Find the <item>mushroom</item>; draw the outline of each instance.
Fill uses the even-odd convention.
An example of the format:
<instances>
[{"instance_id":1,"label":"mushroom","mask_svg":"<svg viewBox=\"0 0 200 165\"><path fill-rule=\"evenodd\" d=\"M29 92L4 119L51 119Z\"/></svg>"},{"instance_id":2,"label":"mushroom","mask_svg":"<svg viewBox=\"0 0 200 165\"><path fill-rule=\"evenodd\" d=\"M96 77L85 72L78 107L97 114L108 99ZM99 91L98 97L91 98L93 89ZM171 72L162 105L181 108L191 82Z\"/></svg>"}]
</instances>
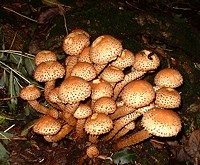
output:
<instances>
[{"instance_id":1,"label":"mushroom","mask_svg":"<svg viewBox=\"0 0 200 165\"><path fill-rule=\"evenodd\" d=\"M178 108L180 106L181 102L181 97L179 93L179 92L172 88L167 87L163 87L156 91L155 105L158 107L163 108Z\"/></svg>"},{"instance_id":2,"label":"mushroom","mask_svg":"<svg viewBox=\"0 0 200 165\"><path fill-rule=\"evenodd\" d=\"M60 131L61 127L61 123L56 119L50 116L46 115L41 117L40 117L37 121L33 127L33 131L37 133L38 134L46 136L47 135L54 135L58 133Z\"/></svg>"},{"instance_id":3,"label":"mushroom","mask_svg":"<svg viewBox=\"0 0 200 165\"><path fill-rule=\"evenodd\" d=\"M90 57L91 61L97 65L104 65L104 67L110 62L116 59L118 55L119 57L122 51L122 46L121 42L112 36L108 35L101 35L95 39L91 45L90 50ZM99 72L97 74L101 72L99 69ZM102 70L104 69L102 68L101 68Z\"/></svg>"},{"instance_id":4,"label":"mushroom","mask_svg":"<svg viewBox=\"0 0 200 165\"><path fill-rule=\"evenodd\" d=\"M72 56L76 56L80 54L83 50L85 47L89 46L90 42L90 35L85 31L81 29L76 29L74 30L66 36L65 37L63 41L63 50L64 50L66 54L68 54Z\"/></svg>"},{"instance_id":5,"label":"mushroom","mask_svg":"<svg viewBox=\"0 0 200 165\"><path fill-rule=\"evenodd\" d=\"M116 108L116 104L114 100L110 97L102 97L98 99L97 99L93 106L92 107L93 111L97 113L103 113L107 115L115 112Z\"/></svg>"},{"instance_id":6,"label":"mushroom","mask_svg":"<svg viewBox=\"0 0 200 165\"><path fill-rule=\"evenodd\" d=\"M43 51L39 51L35 56L34 61L36 66L38 66L40 63L48 61L57 61L57 56L54 52L47 50L41 50Z\"/></svg>"},{"instance_id":7,"label":"mushroom","mask_svg":"<svg viewBox=\"0 0 200 165\"><path fill-rule=\"evenodd\" d=\"M159 88L164 87L176 88L180 86L183 82L183 78L179 71L175 69L171 68L165 68L161 70L160 70L156 75L154 79L154 81L155 85Z\"/></svg>"},{"instance_id":8,"label":"mushroom","mask_svg":"<svg viewBox=\"0 0 200 165\"><path fill-rule=\"evenodd\" d=\"M144 71L151 71L157 69L157 68L160 64L160 60L157 55L153 52L149 50L143 50L139 52L135 55L133 67L135 70Z\"/></svg>"},{"instance_id":9,"label":"mushroom","mask_svg":"<svg viewBox=\"0 0 200 165\"><path fill-rule=\"evenodd\" d=\"M91 115L92 115L92 111L90 107L91 106L89 106L86 104L81 103L77 109L76 110L74 114L74 117L77 118L76 128L76 132L77 134L80 138L84 137L85 134L84 129L85 122L87 118Z\"/></svg>"},{"instance_id":10,"label":"mushroom","mask_svg":"<svg viewBox=\"0 0 200 165\"><path fill-rule=\"evenodd\" d=\"M126 85L122 91L121 96L122 99L127 106L130 106L134 108L139 108L148 105L153 101L155 97L155 93L152 85L148 82L144 80L135 80Z\"/></svg>"},{"instance_id":11,"label":"mushroom","mask_svg":"<svg viewBox=\"0 0 200 165\"><path fill-rule=\"evenodd\" d=\"M124 74L122 70L116 67L112 66L109 66L105 68L102 72L100 76L100 78L101 78L106 81L108 82L114 87L116 83L122 80L123 80L124 76Z\"/></svg>"},{"instance_id":12,"label":"mushroom","mask_svg":"<svg viewBox=\"0 0 200 165\"><path fill-rule=\"evenodd\" d=\"M88 134L93 135L99 135L104 134L110 131L113 127L113 122L106 114L100 113L95 113L87 119L85 125L85 130Z\"/></svg>"},{"instance_id":13,"label":"mushroom","mask_svg":"<svg viewBox=\"0 0 200 165\"><path fill-rule=\"evenodd\" d=\"M180 117L174 111L165 109L155 108L154 108L145 113L144 114L142 120L142 124L144 128L144 129L136 133L124 138L120 139L114 146L118 150L131 145L134 145L154 135L156 136L165 137L169 137L176 136L179 132L181 129L181 124Z\"/></svg>"},{"instance_id":14,"label":"mushroom","mask_svg":"<svg viewBox=\"0 0 200 165\"><path fill-rule=\"evenodd\" d=\"M112 36L108 35L103 35L96 38L91 45L90 52L90 58L93 63L98 64L100 65L105 64L114 60L121 54L122 50L122 46L121 42Z\"/></svg>"},{"instance_id":15,"label":"mushroom","mask_svg":"<svg viewBox=\"0 0 200 165\"><path fill-rule=\"evenodd\" d=\"M72 131L73 127L67 124L66 124L64 125L63 125L61 129L57 134L51 135L45 135L44 138L46 141L51 142L56 142L62 139L68 134Z\"/></svg>"},{"instance_id":16,"label":"mushroom","mask_svg":"<svg viewBox=\"0 0 200 165\"><path fill-rule=\"evenodd\" d=\"M45 97L47 101L49 100L48 97L50 91L54 88L55 88L56 79L61 78L64 76L65 72L65 70L63 66L57 61L47 61L39 64L36 68L34 72L34 77L36 81L41 82L45 82L44 93Z\"/></svg>"},{"instance_id":17,"label":"mushroom","mask_svg":"<svg viewBox=\"0 0 200 165\"><path fill-rule=\"evenodd\" d=\"M92 103L92 106L94 102L98 99L102 97L112 97L113 93L113 89L111 85L109 85L111 84L101 79L97 79L93 80L90 84L92 89L91 95Z\"/></svg>"},{"instance_id":18,"label":"mushroom","mask_svg":"<svg viewBox=\"0 0 200 165\"><path fill-rule=\"evenodd\" d=\"M85 79L86 81L90 81L94 79L95 78L97 74L96 75L96 71L93 65L89 63L85 62L78 62L73 68L71 72L71 76L75 76Z\"/></svg>"},{"instance_id":19,"label":"mushroom","mask_svg":"<svg viewBox=\"0 0 200 165\"><path fill-rule=\"evenodd\" d=\"M86 153L89 158L94 158L99 156L99 151L96 145L94 144L92 144L87 148Z\"/></svg>"},{"instance_id":20,"label":"mushroom","mask_svg":"<svg viewBox=\"0 0 200 165\"><path fill-rule=\"evenodd\" d=\"M58 118L58 111L55 109L51 109L47 108L40 104L37 100L41 95L41 92L37 86L33 85L29 85L21 89L20 93L20 97L25 100L27 100L27 101L31 106L34 109L38 112L44 114L49 115L55 118Z\"/></svg>"},{"instance_id":21,"label":"mushroom","mask_svg":"<svg viewBox=\"0 0 200 165\"><path fill-rule=\"evenodd\" d=\"M63 81L60 86L59 88L58 95L61 100L63 103L67 103L71 104L79 102L86 99L86 98L90 96L91 92L91 87L89 83L85 80L79 77L71 76L70 77L64 80Z\"/></svg>"}]
</instances>

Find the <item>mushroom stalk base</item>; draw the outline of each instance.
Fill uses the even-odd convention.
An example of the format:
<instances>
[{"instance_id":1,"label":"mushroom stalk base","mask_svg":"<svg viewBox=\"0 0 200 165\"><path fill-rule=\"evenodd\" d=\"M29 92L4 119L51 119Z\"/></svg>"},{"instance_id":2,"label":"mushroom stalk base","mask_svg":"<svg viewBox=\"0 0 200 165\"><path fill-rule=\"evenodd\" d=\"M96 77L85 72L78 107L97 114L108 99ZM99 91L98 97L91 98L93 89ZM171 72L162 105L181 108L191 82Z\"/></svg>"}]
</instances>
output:
<instances>
[{"instance_id":1,"label":"mushroom stalk base","mask_svg":"<svg viewBox=\"0 0 200 165\"><path fill-rule=\"evenodd\" d=\"M143 129L143 130L140 131L126 138L123 138L118 141L114 146L115 149L119 150L123 148L127 147L131 145L134 145L143 141L146 139L150 138L152 135L147 132L149 131L147 131Z\"/></svg>"}]
</instances>

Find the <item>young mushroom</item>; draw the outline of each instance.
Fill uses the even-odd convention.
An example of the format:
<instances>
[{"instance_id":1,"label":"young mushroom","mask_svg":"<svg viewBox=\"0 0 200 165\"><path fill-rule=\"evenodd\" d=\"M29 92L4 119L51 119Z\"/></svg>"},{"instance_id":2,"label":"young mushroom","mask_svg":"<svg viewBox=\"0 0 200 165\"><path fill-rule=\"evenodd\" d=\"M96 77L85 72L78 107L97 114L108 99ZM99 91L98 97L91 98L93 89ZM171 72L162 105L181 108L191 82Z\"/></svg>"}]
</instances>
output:
<instances>
[{"instance_id":1,"label":"young mushroom","mask_svg":"<svg viewBox=\"0 0 200 165\"><path fill-rule=\"evenodd\" d=\"M86 104L81 103L76 110L74 114L74 116L77 120L76 127L76 132L78 136L78 137L82 138L86 135L85 134L84 128L86 120L91 114L92 116L92 109Z\"/></svg>"},{"instance_id":2,"label":"young mushroom","mask_svg":"<svg viewBox=\"0 0 200 165\"><path fill-rule=\"evenodd\" d=\"M166 108L169 109L174 108L178 108L180 106L181 102L181 97L179 93L179 92L172 88L167 87L164 87L160 88L160 89L156 91L155 106L162 108Z\"/></svg>"},{"instance_id":3,"label":"young mushroom","mask_svg":"<svg viewBox=\"0 0 200 165\"><path fill-rule=\"evenodd\" d=\"M36 81L41 82L45 82L44 93L46 100L49 101L48 96L50 91L55 88L56 79L61 78L65 75L65 68L57 61L47 61L39 64L36 68L34 72L34 77Z\"/></svg>"},{"instance_id":4,"label":"young mushroom","mask_svg":"<svg viewBox=\"0 0 200 165\"><path fill-rule=\"evenodd\" d=\"M58 95L60 99L63 103L67 103L72 104L79 102L86 99L86 98L90 96L91 92L91 87L89 83L85 80L79 77L74 76L70 76L70 77L64 80L63 81L60 86L59 88Z\"/></svg>"},{"instance_id":5,"label":"young mushroom","mask_svg":"<svg viewBox=\"0 0 200 165\"><path fill-rule=\"evenodd\" d=\"M47 135L54 135L58 133L60 131L61 127L61 123L56 119L50 116L46 115L41 117L40 117L37 121L33 127L33 131L37 133L38 134L46 136Z\"/></svg>"},{"instance_id":6,"label":"young mushroom","mask_svg":"<svg viewBox=\"0 0 200 165\"><path fill-rule=\"evenodd\" d=\"M154 82L156 86L158 89L162 87L165 87L176 88L182 85L183 81L183 78L181 74L178 70L171 68L165 68L161 70L156 74L156 75L154 79Z\"/></svg>"},{"instance_id":7,"label":"young mushroom","mask_svg":"<svg viewBox=\"0 0 200 165\"><path fill-rule=\"evenodd\" d=\"M58 118L58 111L55 109L50 109L46 107L45 107L38 102L37 99L41 96L41 92L39 88L37 86L33 85L29 85L21 89L20 93L20 97L25 100L27 100L27 101L33 109L34 109L38 112L44 114L49 115L55 118Z\"/></svg>"},{"instance_id":8,"label":"young mushroom","mask_svg":"<svg viewBox=\"0 0 200 165\"><path fill-rule=\"evenodd\" d=\"M114 146L114 148L116 148L118 150L131 145L134 145L145 140L145 139L149 138L154 135L156 136L165 137L170 137L175 136L178 134L181 129L181 121L179 116L174 111L165 109L155 108L154 109L147 111L149 112L144 113L142 120L142 124L144 128L144 129L136 133L124 138L120 139Z\"/></svg>"},{"instance_id":9,"label":"young mushroom","mask_svg":"<svg viewBox=\"0 0 200 165\"><path fill-rule=\"evenodd\" d=\"M154 99L155 97L155 93L152 85L148 82L144 80L134 80L125 86L123 90L122 89L121 97L125 104L126 105L134 108L138 108L149 105Z\"/></svg>"},{"instance_id":10,"label":"young mushroom","mask_svg":"<svg viewBox=\"0 0 200 165\"><path fill-rule=\"evenodd\" d=\"M43 50L39 52L35 55L34 61L36 66L38 66L40 63L48 61L57 61L57 56L54 52L47 50Z\"/></svg>"},{"instance_id":11,"label":"young mushroom","mask_svg":"<svg viewBox=\"0 0 200 165\"><path fill-rule=\"evenodd\" d=\"M103 35L96 38L91 45L90 50L90 58L93 63L97 65L101 65L105 66L100 69L97 74L101 72L108 63L116 59L121 53L123 48L121 42L112 36L108 35Z\"/></svg>"}]
</instances>

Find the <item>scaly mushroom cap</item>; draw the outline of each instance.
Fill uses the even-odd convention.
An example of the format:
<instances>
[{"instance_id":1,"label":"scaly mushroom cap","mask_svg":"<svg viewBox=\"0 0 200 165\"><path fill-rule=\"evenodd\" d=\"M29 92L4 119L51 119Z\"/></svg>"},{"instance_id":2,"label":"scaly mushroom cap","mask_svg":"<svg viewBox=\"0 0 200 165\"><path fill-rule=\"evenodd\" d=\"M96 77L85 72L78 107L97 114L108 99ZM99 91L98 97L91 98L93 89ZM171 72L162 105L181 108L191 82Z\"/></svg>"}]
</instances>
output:
<instances>
[{"instance_id":1,"label":"scaly mushroom cap","mask_svg":"<svg viewBox=\"0 0 200 165\"><path fill-rule=\"evenodd\" d=\"M97 99L92 108L96 113L100 113L109 114L114 113L116 109L116 104L114 100L110 97L102 97L98 99Z\"/></svg>"},{"instance_id":2,"label":"scaly mushroom cap","mask_svg":"<svg viewBox=\"0 0 200 165\"><path fill-rule=\"evenodd\" d=\"M86 105L88 104L82 104L82 102L76 110L74 114L74 117L78 119L84 119L90 116L91 114L92 116L92 111L90 107L91 106Z\"/></svg>"},{"instance_id":3,"label":"scaly mushroom cap","mask_svg":"<svg viewBox=\"0 0 200 165\"><path fill-rule=\"evenodd\" d=\"M65 73L65 69L59 62L55 61L46 61L48 62L43 62L37 66L35 70L34 75L35 80L36 80L40 82L45 82L53 80L60 78L62 78L63 77Z\"/></svg>"},{"instance_id":4,"label":"scaly mushroom cap","mask_svg":"<svg viewBox=\"0 0 200 165\"><path fill-rule=\"evenodd\" d=\"M20 97L25 100L35 100L41 96L41 92L39 88L37 86L33 85L29 85L21 89L20 93Z\"/></svg>"},{"instance_id":5,"label":"scaly mushroom cap","mask_svg":"<svg viewBox=\"0 0 200 165\"><path fill-rule=\"evenodd\" d=\"M175 69L169 68L165 68L161 70L156 74L156 75L154 79L154 83L157 84L155 85L161 88L162 87L168 87L175 88L180 86L183 82L183 78L179 71Z\"/></svg>"},{"instance_id":6,"label":"scaly mushroom cap","mask_svg":"<svg viewBox=\"0 0 200 165\"><path fill-rule=\"evenodd\" d=\"M123 80L124 76L124 74L122 70L118 68L111 66L107 66L109 67L105 68L100 76L102 79L110 83L113 83L118 82L122 80Z\"/></svg>"},{"instance_id":7,"label":"scaly mushroom cap","mask_svg":"<svg viewBox=\"0 0 200 165\"><path fill-rule=\"evenodd\" d=\"M43 62L50 61L57 61L57 56L54 52L47 50L43 50L39 52L35 55L35 60L34 58L35 64L36 66Z\"/></svg>"},{"instance_id":8,"label":"scaly mushroom cap","mask_svg":"<svg viewBox=\"0 0 200 165\"><path fill-rule=\"evenodd\" d=\"M53 135L59 132L61 128L61 123L57 120L54 118L50 116L42 116L42 117L38 119L38 120L35 124L33 128L33 131L39 134L44 135Z\"/></svg>"},{"instance_id":9,"label":"scaly mushroom cap","mask_svg":"<svg viewBox=\"0 0 200 165\"><path fill-rule=\"evenodd\" d=\"M167 137L176 136L179 132L181 129L181 121L179 116L174 111L170 110L162 109L158 108L154 108L154 109L147 111L149 112L144 113L142 120L142 124L145 130L147 130L150 134L161 137Z\"/></svg>"},{"instance_id":10,"label":"scaly mushroom cap","mask_svg":"<svg viewBox=\"0 0 200 165\"><path fill-rule=\"evenodd\" d=\"M117 57L117 59L111 63L111 67L112 66L122 69L122 70L128 67L133 65L134 61L134 55L130 50L124 49L119 57Z\"/></svg>"},{"instance_id":11,"label":"scaly mushroom cap","mask_svg":"<svg viewBox=\"0 0 200 165\"><path fill-rule=\"evenodd\" d=\"M73 68L71 72L71 76L75 76L85 79L86 81L90 81L93 80L96 76L96 71L93 65L89 63L85 62L78 62Z\"/></svg>"},{"instance_id":12,"label":"scaly mushroom cap","mask_svg":"<svg viewBox=\"0 0 200 165\"><path fill-rule=\"evenodd\" d=\"M155 53L150 52L152 51L145 50L143 50L139 52L135 55L135 57L134 66L133 64L134 69L142 71L149 71L154 70L160 65L160 61L158 57Z\"/></svg>"},{"instance_id":13,"label":"scaly mushroom cap","mask_svg":"<svg viewBox=\"0 0 200 165\"><path fill-rule=\"evenodd\" d=\"M109 85L111 84L101 79L96 79L92 81L91 85L92 89L91 98L94 100L96 100L101 97L111 97L113 94L113 89L111 85Z\"/></svg>"},{"instance_id":14,"label":"scaly mushroom cap","mask_svg":"<svg viewBox=\"0 0 200 165\"><path fill-rule=\"evenodd\" d=\"M70 103L70 104L74 103L79 102L86 99L86 98L90 96L91 92L91 87L87 81L79 77L71 76L70 77L64 80L61 84L59 90L59 94L58 92L59 97L63 103Z\"/></svg>"},{"instance_id":15,"label":"scaly mushroom cap","mask_svg":"<svg viewBox=\"0 0 200 165\"><path fill-rule=\"evenodd\" d=\"M153 101L155 97L155 93L152 85L148 82L144 80L135 80L126 85L122 91L121 95L122 99L127 106L132 106L130 107L137 108L142 107L148 105Z\"/></svg>"},{"instance_id":16,"label":"scaly mushroom cap","mask_svg":"<svg viewBox=\"0 0 200 165\"><path fill-rule=\"evenodd\" d=\"M120 41L113 37L109 35L104 35L97 37L92 44L90 50L90 58L93 63L100 64L106 64L111 61L115 60L121 53L122 49L122 45Z\"/></svg>"},{"instance_id":17,"label":"scaly mushroom cap","mask_svg":"<svg viewBox=\"0 0 200 165\"><path fill-rule=\"evenodd\" d=\"M157 91L156 92L156 97L155 102L156 106L160 107L161 108L178 108L180 106L181 102L181 97L179 93L179 92L172 88L168 88L164 87L162 88Z\"/></svg>"},{"instance_id":18,"label":"scaly mushroom cap","mask_svg":"<svg viewBox=\"0 0 200 165\"><path fill-rule=\"evenodd\" d=\"M96 113L94 114L87 119L85 125L85 130L88 134L93 135L99 135L109 132L113 127L113 121L105 114L100 113Z\"/></svg>"},{"instance_id":19,"label":"scaly mushroom cap","mask_svg":"<svg viewBox=\"0 0 200 165\"><path fill-rule=\"evenodd\" d=\"M87 148L86 153L89 158L93 158L98 156L99 155L99 151L96 145L94 144L91 145Z\"/></svg>"},{"instance_id":20,"label":"scaly mushroom cap","mask_svg":"<svg viewBox=\"0 0 200 165\"><path fill-rule=\"evenodd\" d=\"M85 47L89 46L90 42L90 37L88 33L81 29L78 29L74 30L69 34L66 36L65 37L63 43L63 50L64 50L66 54L73 55L78 55L82 52Z\"/></svg>"}]
</instances>

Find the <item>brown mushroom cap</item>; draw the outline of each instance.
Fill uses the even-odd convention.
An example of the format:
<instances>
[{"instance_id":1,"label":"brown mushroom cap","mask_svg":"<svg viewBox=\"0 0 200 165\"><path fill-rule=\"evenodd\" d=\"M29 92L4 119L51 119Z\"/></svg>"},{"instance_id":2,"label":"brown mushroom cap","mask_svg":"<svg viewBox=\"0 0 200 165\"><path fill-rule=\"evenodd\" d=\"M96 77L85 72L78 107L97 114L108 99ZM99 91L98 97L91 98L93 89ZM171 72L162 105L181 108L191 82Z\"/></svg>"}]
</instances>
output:
<instances>
[{"instance_id":1,"label":"brown mushroom cap","mask_svg":"<svg viewBox=\"0 0 200 165\"><path fill-rule=\"evenodd\" d=\"M64 50L66 54L73 55L78 55L82 52L85 47L89 46L90 42L90 37L88 33L81 29L78 29L74 30L69 34L66 36L65 37L63 43L63 50Z\"/></svg>"},{"instance_id":2,"label":"brown mushroom cap","mask_svg":"<svg viewBox=\"0 0 200 165\"><path fill-rule=\"evenodd\" d=\"M42 117L38 119L38 120L35 124L33 128L34 132L35 132L42 135L53 135L59 132L57 131L60 131L61 127L61 125L59 121L54 118L50 116L42 116Z\"/></svg>"},{"instance_id":3,"label":"brown mushroom cap","mask_svg":"<svg viewBox=\"0 0 200 165\"><path fill-rule=\"evenodd\" d=\"M163 108L178 108L180 106L181 102L181 97L179 93L179 92L172 88L168 88L164 87L156 91L156 97L155 102L156 106Z\"/></svg>"},{"instance_id":4,"label":"brown mushroom cap","mask_svg":"<svg viewBox=\"0 0 200 165\"><path fill-rule=\"evenodd\" d=\"M180 86L183 82L183 78L179 71L175 69L169 68L165 68L161 70L156 74L156 75L154 79L154 84L155 82L156 86L161 87L168 87L175 88Z\"/></svg>"},{"instance_id":5,"label":"brown mushroom cap","mask_svg":"<svg viewBox=\"0 0 200 165\"><path fill-rule=\"evenodd\" d=\"M85 125L85 131L89 134L94 135L98 135L106 133L110 131L113 127L113 121L105 114L100 113L96 113L94 114L87 119Z\"/></svg>"},{"instance_id":6,"label":"brown mushroom cap","mask_svg":"<svg viewBox=\"0 0 200 165\"><path fill-rule=\"evenodd\" d=\"M112 66L122 69L122 70L128 67L133 65L134 61L134 55L130 50L124 49L119 57L117 57L117 59L111 63L111 67Z\"/></svg>"},{"instance_id":7,"label":"brown mushroom cap","mask_svg":"<svg viewBox=\"0 0 200 165\"><path fill-rule=\"evenodd\" d=\"M91 145L87 148L86 153L89 158L93 158L98 156L99 155L99 151L96 145L94 144Z\"/></svg>"},{"instance_id":8,"label":"brown mushroom cap","mask_svg":"<svg viewBox=\"0 0 200 165\"><path fill-rule=\"evenodd\" d=\"M57 56L54 52L47 50L43 50L39 52L35 55L35 60L34 58L35 64L36 66L43 62L50 61L57 61Z\"/></svg>"},{"instance_id":9,"label":"brown mushroom cap","mask_svg":"<svg viewBox=\"0 0 200 165\"><path fill-rule=\"evenodd\" d=\"M78 119L84 119L90 116L91 114L92 116L92 111L90 107L91 106L86 105L88 104L82 104L82 102L76 110L74 114L74 117Z\"/></svg>"},{"instance_id":10,"label":"brown mushroom cap","mask_svg":"<svg viewBox=\"0 0 200 165\"><path fill-rule=\"evenodd\" d=\"M157 136L163 137L167 137L176 136L179 132L181 129L181 121L179 116L174 111L170 110L162 109L158 108L154 108L154 109L147 111L149 112L144 113L142 120L142 124L145 130L146 130L151 134Z\"/></svg>"},{"instance_id":11,"label":"brown mushroom cap","mask_svg":"<svg viewBox=\"0 0 200 165\"><path fill-rule=\"evenodd\" d=\"M46 61L48 62L43 62L37 66L35 70L34 75L35 80L36 80L40 82L45 82L53 80L60 78L62 78L63 77L65 73L65 69L59 62L55 61Z\"/></svg>"},{"instance_id":12,"label":"brown mushroom cap","mask_svg":"<svg viewBox=\"0 0 200 165\"><path fill-rule=\"evenodd\" d=\"M71 76L75 76L80 77L86 80L86 81L90 81L94 79L96 76L96 71L93 65L89 63L85 62L78 62L73 68L71 72Z\"/></svg>"},{"instance_id":13,"label":"brown mushroom cap","mask_svg":"<svg viewBox=\"0 0 200 165\"><path fill-rule=\"evenodd\" d=\"M113 83L118 82L122 80L123 80L124 76L124 74L122 70L113 66L109 66L105 68L100 76L102 79L110 83Z\"/></svg>"},{"instance_id":14,"label":"brown mushroom cap","mask_svg":"<svg viewBox=\"0 0 200 165\"><path fill-rule=\"evenodd\" d=\"M102 97L98 99L97 99L92 108L96 113L100 113L109 114L114 113L116 109L116 104L114 100L110 97Z\"/></svg>"},{"instance_id":15,"label":"brown mushroom cap","mask_svg":"<svg viewBox=\"0 0 200 165\"><path fill-rule=\"evenodd\" d=\"M91 87L87 81L79 77L71 76L63 81L60 86L58 96L59 94L59 97L63 103L70 103L70 104L74 103L79 102L86 99L86 98L90 96L91 92Z\"/></svg>"},{"instance_id":16,"label":"brown mushroom cap","mask_svg":"<svg viewBox=\"0 0 200 165\"><path fill-rule=\"evenodd\" d=\"M51 101L53 103L59 103L63 102L59 99L58 95L59 87L57 87L55 88L50 91L48 97L49 95L49 101Z\"/></svg>"},{"instance_id":17,"label":"brown mushroom cap","mask_svg":"<svg viewBox=\"0 0 200 165\"><path fill-rule=\"evenodd\" d=\"M122 49L122 45L120 41L113 37L109 35L104 35L97 37L92 44L90 50L90 58L93 63L100 64L106 64L111 61L115 60L121 53Z\"/></svg>"},{"instance_id":18,"label":"brown mushroom cap","mask_svg":"<svg viewBox=\"0 0 200 165\"><path fill-rule=\"evenodd\" d=\"M101 97L111 97L113 94L113 89L111 85L109 85L111 84L101 79L96 79L92 81L91 85L92 89L91 98L94 100L96 100Z\"/></svg>"},{"instance_id":19,"label":"brown mushroom cap","mask_svg":"<svg viewBox=\"0 0 200 165\"><path fill-rule=\"evenodd\" d=\"M21 89L20 93L20 97L25 100L35 100L41 96L41 92L39 88L37 86L33 85L29 85Z\"/></svg>"},{"instance_id":20,"label":"brown mushroom cap","mask_svg":"<svg viewBox=\"0 0 200 165\"><path fill-rule=\"evenodd\" d=\"M152 85L148 82L144 80L135 80L126 85L122 91L121 95L122 99L125 103L128 106L132 106L130 107L137 108L142 107L148 105L153 101L155 97L155 93Z\"/></svg>"},{"instance_id":21,"label":"brown mushroom cap","mask_svg":"<svg viewBox=\"0 0 200 165\"><path fill-rule=\"evenodd\" d=\"M134 66L133 64L134 69L142 71L147 71L154 70L160 65L160 61L157 55L154 53L151 55L152 52L147 50L143 50L139 52L135 55Z\"/></svg>"}]
</instances>

